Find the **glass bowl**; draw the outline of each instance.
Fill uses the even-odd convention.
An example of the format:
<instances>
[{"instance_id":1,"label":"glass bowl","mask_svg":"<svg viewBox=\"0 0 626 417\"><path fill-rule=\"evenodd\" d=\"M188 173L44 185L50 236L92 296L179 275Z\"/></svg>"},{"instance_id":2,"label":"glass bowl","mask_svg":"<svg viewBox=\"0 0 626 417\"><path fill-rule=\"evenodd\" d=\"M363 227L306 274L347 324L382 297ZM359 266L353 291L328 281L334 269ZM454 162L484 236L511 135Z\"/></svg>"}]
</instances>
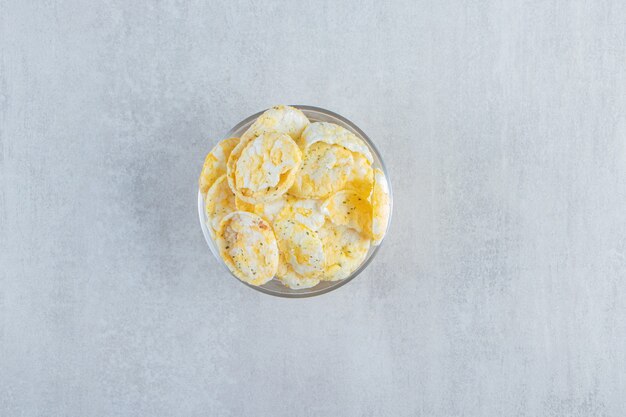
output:
<instances>
[{"instance_id":1,"label":"glass bowl","mask_svg":"<svg viewBox=\"0 0 626 417\"><path fill-rule=\"evenodd\" d=\"M206 225L207 220L204 208L204 200L202 195L198 190L198 213L203 234L210 250L221 265L234 279L251 288L269 295L291 298L300 298L320 295L336 289L348 283L363 271L374 258L383 242L377 246L371 246L361 265L345 279L336 281L322 281L317 285L311 288L301 289L291 289L285 286L276 278L261 286L254 286L239 280L228 268L219 254L217 246L212 238ZM384 172L389 188L390 216L387 228L388 231L393 209L393 200L390 179L381 157L378 151L368 136L351 121L333 112L322 108L304 105L291 105L301 110L308 117L311 122L332 122L349 130L366 143L374 157L373 168L379 168ZM231 129L222 139L233 137L240 137L246 130L265 110L264 110L246 118Z\"/></svg>"}]
</instances>

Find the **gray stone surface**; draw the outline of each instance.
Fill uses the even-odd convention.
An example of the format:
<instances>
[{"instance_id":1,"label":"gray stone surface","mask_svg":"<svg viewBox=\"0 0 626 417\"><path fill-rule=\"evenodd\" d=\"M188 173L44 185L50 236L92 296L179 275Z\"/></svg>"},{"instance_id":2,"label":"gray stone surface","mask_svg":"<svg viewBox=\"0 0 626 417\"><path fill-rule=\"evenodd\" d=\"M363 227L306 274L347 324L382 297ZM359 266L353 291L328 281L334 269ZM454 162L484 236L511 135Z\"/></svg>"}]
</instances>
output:
<instances>
[{"instance_id":1,"label":"gray stone surface","mask_svg":"<svg viewBox=\"0 0 626 417\"><path fill-rule=\"evenodd\" d=\"M158 1L0 1L0 416L418 416L624 416L626 409L626 5L623 1L455 2L366 2L342 3ZM204 243L196 215L196 180L204 155L220 135L245 116L278 102L324 106L354 120L376 141L387 163L395 193L395 211L390 233L375 261L357 280L333 293L307 300L276 299L248 289L222 271Z\"/></svg>"}]
</instances>

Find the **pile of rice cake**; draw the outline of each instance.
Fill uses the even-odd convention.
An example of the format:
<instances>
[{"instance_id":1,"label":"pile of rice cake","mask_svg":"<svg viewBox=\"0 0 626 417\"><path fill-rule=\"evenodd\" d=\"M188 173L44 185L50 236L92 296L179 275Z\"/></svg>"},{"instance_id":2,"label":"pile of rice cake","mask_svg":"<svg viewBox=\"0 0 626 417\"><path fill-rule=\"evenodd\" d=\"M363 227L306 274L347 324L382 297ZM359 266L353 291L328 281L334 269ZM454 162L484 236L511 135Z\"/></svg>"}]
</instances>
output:
<instances>
[{"instance_id":1,"label":"pile of rice cake","mask_svg":"<svg viewBox=\"0 0 626 417\"><path fill-rule=\"evenodd\" d=\"M204 198L207 227L216 243L222 258L233 274L250 285L263 285L275 277L286 286L293 289L311 288L321 281L334 281L344 279L360 266L372 245L380 244L386 231L390 212L390 201L387 181L381 169L371 167L374 161L368 146L352 132L336 124L324 122L311 122L298 108L280 105L268 109L238 138L230 138L220 141L206 157L199 180L200 191Z\"/></svg>"}]
</instances>

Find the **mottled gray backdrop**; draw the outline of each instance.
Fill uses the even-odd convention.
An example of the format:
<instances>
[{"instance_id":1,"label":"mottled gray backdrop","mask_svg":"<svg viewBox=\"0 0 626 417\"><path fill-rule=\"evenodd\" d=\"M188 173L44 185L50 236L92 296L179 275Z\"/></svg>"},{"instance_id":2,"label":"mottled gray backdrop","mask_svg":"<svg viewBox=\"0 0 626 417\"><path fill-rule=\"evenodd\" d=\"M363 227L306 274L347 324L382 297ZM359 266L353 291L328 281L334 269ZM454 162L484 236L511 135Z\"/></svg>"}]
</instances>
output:
<instances>
[{"instance_id":1,"label":"mottled gray backdrop","mask_svg":"<svg viewBox=\"0 0 626 417\"><path fill-rule=\"evenodd\" d=\"M626 3L622 1L353 2L57 1L0 0L0 416L624 416L626 411ZM376 141L389 169L396 203L390 233L375 261L359 278L334 293L307 300L278 299L250 290L227 275L209 253L197 221L196 181L205 153L234 123L277 102L323 106L354 120Z\"/></svg>"}]
</instances>

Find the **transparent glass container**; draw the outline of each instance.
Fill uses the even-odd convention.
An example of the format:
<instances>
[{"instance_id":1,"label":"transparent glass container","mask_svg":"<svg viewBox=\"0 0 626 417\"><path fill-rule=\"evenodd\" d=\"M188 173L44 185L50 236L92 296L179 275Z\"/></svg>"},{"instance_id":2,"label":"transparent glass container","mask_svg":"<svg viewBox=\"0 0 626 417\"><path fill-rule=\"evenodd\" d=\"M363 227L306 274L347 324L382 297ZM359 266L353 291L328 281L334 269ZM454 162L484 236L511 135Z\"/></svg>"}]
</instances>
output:
<instances>
[{"instance_id":1,"label":"transparent glass container","mask_svg":"<svg viewBox=\"0 0 626 417\"><path fill-rule=\"evenodd\" d=\"M358 268L345 279L336 281L322 281L317 285L311 288L301 289L291 289L285 286L276 278L261 286L253 286L238 279L228 268L219 254L217 246L210 234L206 224L207 220L204 208L204 200L202 195L198 190L198 210L201 228L209 248L212 253L225 270L236 280L249 287L269 295L291 298L300 298L320 295L336 289L348 283L362 272L374 258L384 241L378 246L371 246L366 256ZM306 105L291 105L301 110L308 117L311 122L331 122L350 130L367 144L374 158L373 168L379 168L384 172L389 188L390 212L389 222L387 226L388 231L393 211L393 199L390 178L380 155L375 146L367 135L353 123L347 119L335 113L325 109ZM240 137L247 129L265 110L248 117L236 125L220 139L232 137Z\"/></svg>"}]
</instances>

